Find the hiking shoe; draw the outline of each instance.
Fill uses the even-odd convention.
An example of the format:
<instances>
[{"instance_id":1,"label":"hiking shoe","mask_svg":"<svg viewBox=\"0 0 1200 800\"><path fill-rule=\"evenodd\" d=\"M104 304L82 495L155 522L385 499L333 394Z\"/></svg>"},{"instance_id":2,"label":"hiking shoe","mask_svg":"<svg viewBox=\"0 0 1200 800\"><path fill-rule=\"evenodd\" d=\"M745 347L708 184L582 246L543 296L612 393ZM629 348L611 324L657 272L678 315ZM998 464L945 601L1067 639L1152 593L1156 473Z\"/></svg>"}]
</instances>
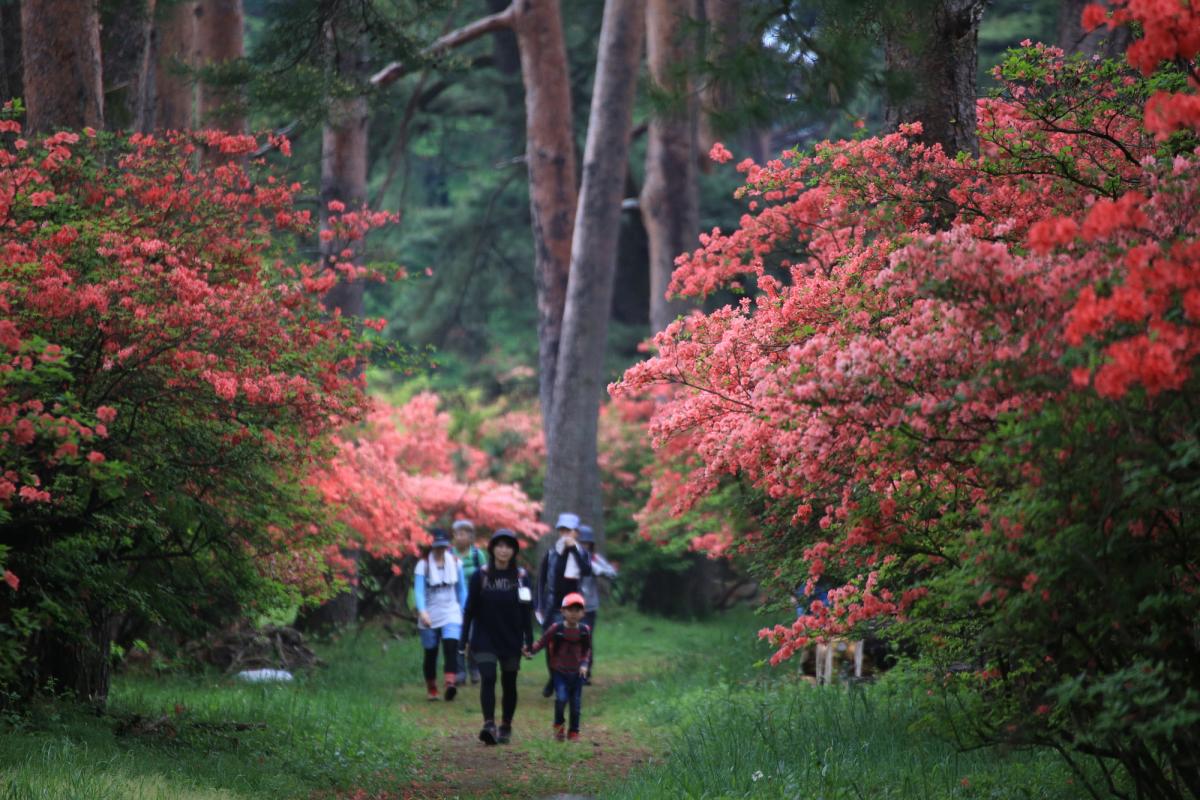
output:
<instances>
[{"instance_id":1,"label":"hiking shoe","mask_svg":"<svg viewBox=\"0 0 1200 800\"><path fill-rule=\"evenodd\" d=\"M479 739L487 745L495 745L497 742L497 729L493 721L486 721L483 727L479 734Z\"/></svg>"},{"instance_id":2,"label":"hiking shoe","mask_svg":"<svg viewBox=\"0 0 1200 800\"><path fill-rule=\"evenodd\" d=\"M555 724L553 728L554 732L554 739L560 742L565 741L565 732L563 724Z\"/></svg>"},{"instance_id":3,"label":"hiking shoe","mask_svg":"<svg viewBox=\"0 0 1200 800\"><path fill-rule=\"evenodd\" d=\"M497 744L506 744L510 743L512 734L512 729L511 725L505 724L500 725L497 738Z\"/></svg>"},{"instance_id":4,"label":"hiking shoe","mask_svg":"<svg viewBox=\"0 0 1200 800\"><path fill-rule=\"evenodd\" d=\"M447 701L451 701L455 698L457 691L457 681L454 673L445 673L445 684L444 699Z\"/></svg>"},{"instance_id":5,"label":"hiking shoe","mask_svg":"<svg viewBox=\"0 0 1200 800\"><path fill-rule=\"evenodd\" d=\"M579 741L580 735L578 731L570 731L567 736L567 740L570 742L575 742Z\"/></svg>"},{"instance_id":6,"label":"hiking shoe","mask_svg":"<svg viewBox=\"0 0 1200 800\"><path fill-rule=\"evenodd\" d=\"M554 691L553 680L548 680L542 690L542 696L545 698L549 698L554 695Z\"/></svg>"},{"instance_id":7,"label":"hiking shoe","mask_svg":"<svg viewBox=\"0 0 1200 800\"><path fill-rule=\"evenodd\" d=\"M427 700L432 701L439 701L441 698L436 685L432 685L427 687Z\"/></svg>"}]
</instances>

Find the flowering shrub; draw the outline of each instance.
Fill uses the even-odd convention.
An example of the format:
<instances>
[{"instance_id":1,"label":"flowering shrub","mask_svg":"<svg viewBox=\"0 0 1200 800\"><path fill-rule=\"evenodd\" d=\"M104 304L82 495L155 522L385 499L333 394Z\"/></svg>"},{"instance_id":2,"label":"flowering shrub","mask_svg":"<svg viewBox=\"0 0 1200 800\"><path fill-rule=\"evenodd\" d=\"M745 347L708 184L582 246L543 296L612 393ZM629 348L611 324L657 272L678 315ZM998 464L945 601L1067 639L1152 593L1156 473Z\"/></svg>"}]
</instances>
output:
<instances>
[{"instance_id":1,"label":"flowering shrub","mask_svg":"<svg viewBox=\"0 0 1200 800\"><path fill-rule=\"evenodd\" d=\"M487 478L490 458L482 451L451 440L449 414L437 412L438 397L423 392L398 409L381 403L370 412L366 427L357 437L340 440L336 457L311 478L327 502L336 509L350 536L337 544L363 550L375 558L399 560L406 555L417 555L430 540L427 529L434 521L466 517L485 529L507 528L533 541L548 530L538 519L541 504L531 501L518 486Z\"/></svg>"},{"instance_id":2,"label":"flowering shrub","mask_svg":"<svg viewBox=\"0 0 1200 800\"><path fill-rule=\"evenodd\" d=\"M313 465L332 455L331 433L365 415L362 384L346 376L368 350L345 320L324 314L319 298L339 273L359 273L351 263L290 267L279 241L309 231L309 214L292 206L298 186L252 179L245 158L257 146L253 137L206 133L159 138L62 132L40 141L27 141L14 121L0 120L0 558L7 586L0 586L0 634L9 657L0 666L0 683L19 679L25 688L53 679L88 696L104 694L109 631L114 617L126 614L184 628L210 623L253 602L279 602L319 565L331 531L320 497L302 482ZM352 239L388 217L353 211L333 218L334 236ZM199 143L229 160L196 166Z\"/></svg>"},{"instance_id":3,"label":"flowering shrub","mask_svg":"<svg viewBox=\"0 0 1200 800\"><path fill-rule=\"evenodd\" d=\"M762 492L761 535L741 543L775 568L778 588L834 586L792 625L765 630L781 661L815 638L882 627L919 640L924 658L941 666L946 688L982 690L989 703L971 707L971 730L981 735L1117 759L1140 790L1165 796L1200 779L1192 753L1200 742L1200 691L1193 666L1200 652L1195 522L1199 419L1192 407L1200 329L1200 162L1195 148L1196 20L1190 5L1131 1L1113 18L1139 20L1147 37L1129 56L1145 75L1027 44L999 69L1004 95L980 103L981 158L956 160L916 142L914 125L878 139L820 144L811 155L756 165L745 161L747 210L736 231L703 236L698 251L681 257L672 289L692 295L753 281L759 292L736 305L677 322L655 338L658 355L628 371L614 393L637 393L664 382L681 388L650 422L660 448L683 436L696 459L686 475L662 475L682 512L735 478Z\"/></svg>"}]
</instances>

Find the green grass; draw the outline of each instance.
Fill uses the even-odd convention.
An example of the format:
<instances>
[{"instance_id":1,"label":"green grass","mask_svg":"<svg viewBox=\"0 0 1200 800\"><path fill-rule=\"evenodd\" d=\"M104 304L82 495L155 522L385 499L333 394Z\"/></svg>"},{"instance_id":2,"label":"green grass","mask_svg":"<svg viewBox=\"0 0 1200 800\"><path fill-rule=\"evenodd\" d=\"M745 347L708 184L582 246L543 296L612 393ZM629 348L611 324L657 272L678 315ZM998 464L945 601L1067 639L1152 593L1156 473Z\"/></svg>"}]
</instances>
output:
<instances>
[{"instance_id":1,"label":"green grass","mask_svg":"<svg viewBox=\"0 0 1200 800\"><path fill-rule=\"evenodd\" d=\"M910 685L887 681L854 689L814 687L800 680L794 666L762 666L770 650L755 637L762 620L745 611L705 622L679 623L606 608L598 629L597 686L584 692L583 731L606 729L609 737L603 759L595 749L566 747L549 740L549 704L535 694L543 676L540 659L523 668L517 739L505 755L518 765L474 797L544 797L563 790L563 775L571 773L570 790L618 800L697 798L803 798L807 800L972 800L1020 798L1071 800L1084 797L1056 756L1040 752L960 751L929 722ZM318 648L327 665L292 684L247 686L213 675L124 675L115 680L109 713L100 717L64 703L47 702L0 721L0 799L190 800L356 796L404 797L404 785L429 779L428 746L437 726L454 726L472 740L479 713L473 690L453 705L423 703L419 648L414 638L396 642L374 628Z\"/></svg>"},{"instance_id":2,"label":"green grass","mask_svg":"<svg viewBox=\"0 0 1200 800\"><path fill-rule=\"evenodd\" d=\"M761 664L770 651L754 637L754 620L744 620L739 627L713 626L698 648L672 670L639 682L617 711L629 715L635 727L660 733L671 730L660 757L601 794L607 800L676 800L680 798L769 798L817 800L1074 800L1089 797L1074 781L1060 757L1046 751L1002 751L996 748L962 751L931 719L909 683L887 681L854 687L817 687L800 678L793 663L772 667Z\"/></svg>"},{"instance_id":3,"label":"green grass","mask_svg":"<svg viewBox=\"0 0 1200 800\"><path fill-rule=\"evenodd\" d=\"M304 797L315 791L393 786L413 770L412 741L418 732L389 701L398 671L409 659L402 648L383 650L378 637L349 637L321 651L329 666L291 684L246 685L215 676L124 676L115 680L107 714L99 717L64 703L46 702L11 721L0 736L0 799L71 798L171 800Z\"/></svg>"}]
</instances>

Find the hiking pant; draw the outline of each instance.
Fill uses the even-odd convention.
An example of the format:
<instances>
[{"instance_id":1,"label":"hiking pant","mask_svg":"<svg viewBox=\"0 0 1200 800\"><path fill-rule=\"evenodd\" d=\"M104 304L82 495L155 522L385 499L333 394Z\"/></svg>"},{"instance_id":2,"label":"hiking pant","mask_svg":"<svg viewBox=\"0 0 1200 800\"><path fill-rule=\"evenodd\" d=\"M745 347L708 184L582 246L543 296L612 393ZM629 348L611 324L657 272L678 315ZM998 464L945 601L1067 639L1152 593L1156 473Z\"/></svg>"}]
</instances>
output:
<instances>
[{"instance_id":1,"label":"hiking pant","mask_svg":"<svg viewBox=\"0 0 1200 800\"><path fill-rule=\"evenodd\" d=\"M449 624L439 628L422 628L417 630L424 652L423 674L426 682L436 680L436 667L438 652L438 643L441 642L444 656L444 672L450 674L457 674L458 654L458 644L461 633L461 625Z\"/></svg>"},{"instance_id":2,"label":"hiking pant","mask_svg":"<svg viewBox=\"0 0 1200 800\"><path fill-rule=\"evenodd\" d=\"M569 731L578 733L580 727L581 705L583 678L578 672L570 673L555 671L553 677L555 696L555 708L554 725L560 725L564 724L564 712L569 704L570 716Z\"/></svg>"},{"instance_id":3,"label":"hiking pant","mask_svg":"<svg viewBox=\"0 0 1200 800\"><path fill-rule=\"evenodd\" d=\"M483 718L485 722L495 720L495 689L498 667L500 674L502 693L502 724L511 724L516 710L518 697L517 684L520 656L497 660L496 655L480 653L477 657L481 680L480 687L480 699Z\"/></svg>"}]
</instances>

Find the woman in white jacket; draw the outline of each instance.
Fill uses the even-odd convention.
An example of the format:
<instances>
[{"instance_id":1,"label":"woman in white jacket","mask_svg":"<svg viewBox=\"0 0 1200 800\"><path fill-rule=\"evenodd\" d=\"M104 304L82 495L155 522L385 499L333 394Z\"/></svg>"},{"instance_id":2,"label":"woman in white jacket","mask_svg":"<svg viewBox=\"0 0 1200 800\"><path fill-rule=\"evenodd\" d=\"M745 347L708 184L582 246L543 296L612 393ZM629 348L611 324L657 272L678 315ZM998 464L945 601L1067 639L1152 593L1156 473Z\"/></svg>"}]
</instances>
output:
<instances>
[{"instance_id":1,"label":"woman in white jacket","mask_svg":"<svg viewBox=\"0 0 1200 800\"><path fill-rule=\"evenodd\" d=\"M445 701L453 700L456 694L457 661L467 589L461 562L450 548L450 539L444 530L435 528L429 553L417 564L414 582L414 597L418 618L418 633L424 653L423 671L429 700L434 701L439 699L436 677L436 669L439 641L443 647L444 659Z\"/></svg>"}]
</instances>

